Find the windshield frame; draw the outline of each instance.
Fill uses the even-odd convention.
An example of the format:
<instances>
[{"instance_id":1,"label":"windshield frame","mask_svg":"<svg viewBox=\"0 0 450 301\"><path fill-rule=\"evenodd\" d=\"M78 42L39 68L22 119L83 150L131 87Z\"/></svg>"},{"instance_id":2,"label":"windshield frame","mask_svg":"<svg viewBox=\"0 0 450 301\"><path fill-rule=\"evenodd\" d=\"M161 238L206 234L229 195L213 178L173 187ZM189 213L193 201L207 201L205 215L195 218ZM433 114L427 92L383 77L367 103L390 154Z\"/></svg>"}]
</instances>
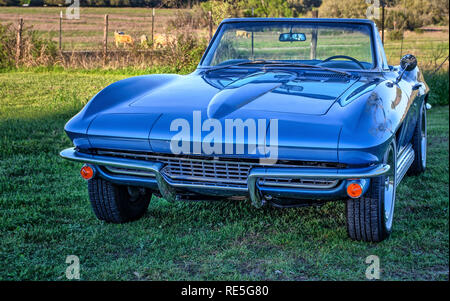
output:
<instances>
[{"instance_id":1,"label":"windshield frame","mask_svg":"<svg viewBox=\"0 0 450 301\"><path fill-rule=\"evenodd\" d=\"M379 61L379 56L376 37L375 39L374 33L375 23L372 21L364 19L337 19L317 18L313 19L309 18L244 18L234 18L232 19L226 19L221 22L204 53L197 67L197 69L203 70L213 68L215 66L203 65L203 64L210 51L215 51L216 48L214 48L216 40L222 36L224 32L222 27L226 24L233 23L253 23L260 22L264 23L273 22L284 22L307 23L313 23L340 24L338 23L361 25L367 25L370 29L370 36L372 61L373 63L371 69L358 69L336 68L335 69L353 72L381 72ZM252 66L253 69L256 66Z\"/></svg>"}]
</instances>

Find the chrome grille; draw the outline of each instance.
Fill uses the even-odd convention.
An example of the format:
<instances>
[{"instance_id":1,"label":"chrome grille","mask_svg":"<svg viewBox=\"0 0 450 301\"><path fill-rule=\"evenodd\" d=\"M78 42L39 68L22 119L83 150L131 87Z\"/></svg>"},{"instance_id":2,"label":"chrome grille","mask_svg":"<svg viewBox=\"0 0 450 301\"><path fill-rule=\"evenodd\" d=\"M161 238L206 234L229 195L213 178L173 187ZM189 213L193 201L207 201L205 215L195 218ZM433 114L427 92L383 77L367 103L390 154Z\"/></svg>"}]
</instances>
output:
<instances>
[{"instance_id":1,"label":"chrome grille","mask_svg":"<svg viewBox=\"0 0 450 301\"><path fill-rule=\"evenodd\" d=\"M208 186L213 186L246 187L248 175L250 171L253 167L261 167L259 160L247 160L207 157L201 157L197 158L172 155L137 153L119 151L97 150L97 154L107 156L123 157L129 159L155 161L165 163L161 172L167 179L174 183L198 183ZM273 178L265 178L258 181L259 186L282 186L286 187L326 189L332 188L338 184L338 180L312 179L295 179ZM126 169L115 167L105 167L108 171L118 174L134 175L148 177L154 177L153 173L137 170ZM315 167L319 168L328 167L327 163L311 162L307 162L288 164L284 162L283 163L271 165L271 167Z\"/></svg>"},{"instance_id":2,"label":"chrome grille","mask_svg":"<svg viewBox=\"0 0 450 301\"><path fill-rule=\"evenodd\" d=\"M259 180L258 184L261 186L268 186L291 187L308 188L317 189L329 189L334 187L338 184L338 180L318 179L300 179L278 178L264 178Z\"/></svg>"},{"instance_id":3,"label":"chrome grille","mask_svg":"<svg viewBox=\"0 0 450 301\"><path fill-rule=\"evenodd\" d=\"M192 160L180 159L176 160L172 159L173 160L167 160L166 164L162 171L162 173L172 179L177 180L199 181L201 182L206 181L223 182L233 184L239 184L246 185L247 181L247 177L252 165L243 163L235 162L206 161L202 160Z\"/></svg>"}]
</instances>

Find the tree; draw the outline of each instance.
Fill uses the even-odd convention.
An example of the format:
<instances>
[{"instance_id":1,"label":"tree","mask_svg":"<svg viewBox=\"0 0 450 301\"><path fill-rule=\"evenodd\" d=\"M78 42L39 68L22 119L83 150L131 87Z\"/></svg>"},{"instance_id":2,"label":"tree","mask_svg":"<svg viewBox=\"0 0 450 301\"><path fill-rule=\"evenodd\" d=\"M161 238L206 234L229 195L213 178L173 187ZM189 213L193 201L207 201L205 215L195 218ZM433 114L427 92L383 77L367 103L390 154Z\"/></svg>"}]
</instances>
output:
<instances>
[{"instance_id":1,"label":"tree","mask_svg":"<svg viewBox=\"0 0 450 301\"><path fill-rule=\"evenodd\" d=\"M244 0L239 4L244 11L244 16L252 16L252 8L253 10L253 16L258 17L294 17L294 11L290 6L288 1L280 0Z\"/></svg>"},{"instance_id":2,"label":"tree","mask_svg":"<svg viewBox=\"0 0 450 301\"><path fill-rule=\"evenodd\" d=\"M0 0L0 5L3 6L16 6L20 4L20 1L18 0Z\"/></svg>"},{"instance_id":3,"label":"tree","mask_svg":"<svg viewBox=\"0 0 450 301\"><path fill-rule=\"evenodd\" d=\"M323 17L346 18L367 18L366 16L367 8L370 6L365 1L361 0L348 0L344 1L328 0L323 0L322 4L319 8L319 16Z\"/></svg>"},{"instance_id":4,"label":"tree","mask_svg":"<svg viewBox=\"0 0 450 301\"><path fill-rule=\"evenodd\" d=\"M318 7L322 4L322 0L287 0L288 3L291 8L295 10L296 13L305 14L313 9Z\"/></svg>"}]
</instances>

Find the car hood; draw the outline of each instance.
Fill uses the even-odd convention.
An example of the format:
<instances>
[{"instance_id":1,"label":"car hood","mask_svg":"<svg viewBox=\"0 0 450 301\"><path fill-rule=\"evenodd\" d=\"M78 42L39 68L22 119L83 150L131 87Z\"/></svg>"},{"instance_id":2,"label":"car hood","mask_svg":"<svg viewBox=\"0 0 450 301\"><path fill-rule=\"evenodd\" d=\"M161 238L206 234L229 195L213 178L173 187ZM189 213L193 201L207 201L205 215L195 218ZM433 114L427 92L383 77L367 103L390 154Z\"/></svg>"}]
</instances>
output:
<instances>
[{"instance_id":1,"label":"car hood","mask_svg":"<svg viewBox=\"0 0 450 301\"><path fill-rule=\"evenodd\" d=\"M171 113L182 112L189 110L206 110L209 118L221 118L239 110L260 111L276 113L290 113L320 115L325 114L338 97L357 81L357 79L343 76L339 74L311 72L300 75L296 73L285 71L269 71L247 74L226 73L218 76L212 76L195 74L180 78L169 83L158 87L133 100L130 106L158 110Z\"/></svg>"},{"instance_id":2,"label":"car hood","mask_svg":"<svg viewBox=\"0 0 450 301\"><path fill-rule=\"evenodd\" d=\"M247 147L244 153L236 156L255 157L267 156L271 143L271 126L277 124L277 138L278 154L279 159L296 159L300 160L337 161L337 149L339 133L341 126L326 118L326 113L336 100L358 80L330 73L324 74L310 72L300 75L282 70L249 74L222 74L218 76L208 76L196 74L180 77L131 99L127 103L101 113L94 119L88 130L89 140L92 147L149 151L161 153L172 153L171 142L178 129L173 122L178 119L187 120L190 126L190 136L182 139L188 141L191 151L195 150L195 144L201 144L210 132L199 130L206 119L216 119L225 130L226 120L246 120L250 118L257 122L262 121L263 129L258 129L258 135L264 135L263 140L266 154L259 152L250 154ZM229 138L222 134L221 142L223 155L227 145L249 145L248 135L241 138L236 136ZM197 114L200 118L199 124L195 124L193 114Z\"/></svg>"}]
</instances>

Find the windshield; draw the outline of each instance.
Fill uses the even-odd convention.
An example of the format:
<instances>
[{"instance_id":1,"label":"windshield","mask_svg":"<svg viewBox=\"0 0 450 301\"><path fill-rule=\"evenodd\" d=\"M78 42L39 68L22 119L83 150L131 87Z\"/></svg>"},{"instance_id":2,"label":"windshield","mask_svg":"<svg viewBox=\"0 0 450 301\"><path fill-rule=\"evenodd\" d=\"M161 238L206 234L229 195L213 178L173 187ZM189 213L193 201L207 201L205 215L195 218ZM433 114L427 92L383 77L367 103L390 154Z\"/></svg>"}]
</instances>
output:
<instances>
[{"instance_id":1,"label":"windshield","mask_svg":"<svg viewBox=\"0 0 450 301\"><path fill-rule=\"evenodd\" d=\"M214 41L200 66L218 66L236 64L241 62L259 60L275 60L283 62L300 63L321 66L331 68L354 69L372 69L374 65L373 58L371 36L371 27L367 24L311 22L292 22L286 21L274 22L246 22L226 23L221 26L217 37Z\"/></svg>"}]
</instances>

